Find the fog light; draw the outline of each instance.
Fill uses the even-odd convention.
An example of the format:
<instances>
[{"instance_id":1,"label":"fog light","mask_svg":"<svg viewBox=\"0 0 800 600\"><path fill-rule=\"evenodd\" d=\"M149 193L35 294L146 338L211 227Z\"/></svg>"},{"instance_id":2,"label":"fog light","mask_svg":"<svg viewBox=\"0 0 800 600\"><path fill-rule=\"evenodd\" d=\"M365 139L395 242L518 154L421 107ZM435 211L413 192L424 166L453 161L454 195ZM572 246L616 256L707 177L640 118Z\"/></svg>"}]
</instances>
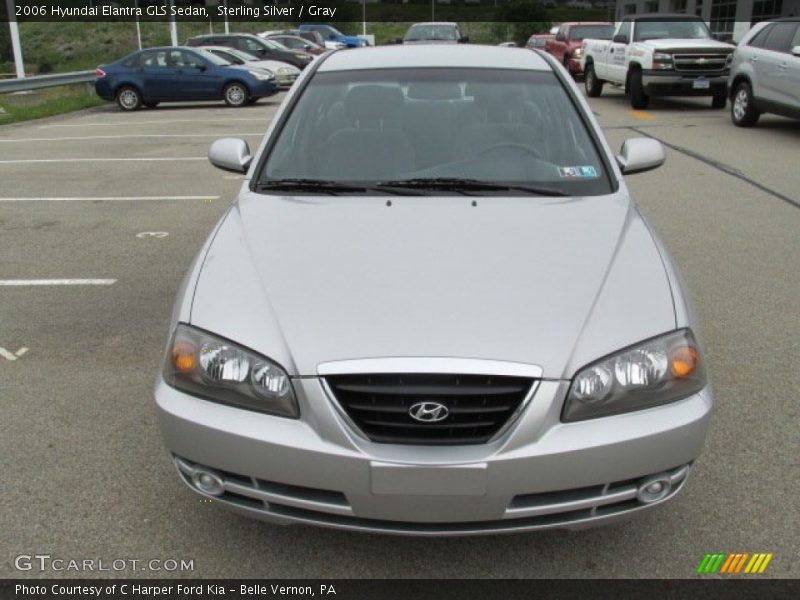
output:
<instances>
[{"instance_id":1,"label":"fog light","mask_svg":"<svg viewBox=\"0 0 800 600\"><path fill-rule=\"evenodd\" d=\"M637 497L640 502L647 504L663 499L671 492L671 486L669 475L665 474L648 477L640 484L637 491Z\"/></svg>"},{"instance_id":2,"label":"fog light","mask_svg":"<svg viewBox=\"0 0 800 600\"><path fill-rule=\"evenodd\" d=\"M215 496L219 496L223 494L224 490L224 484L221 478L215 473L202 469L196 469L192 475L191 480L194 486L199 490L204 493Z\"/></svg>"}]
</instances>

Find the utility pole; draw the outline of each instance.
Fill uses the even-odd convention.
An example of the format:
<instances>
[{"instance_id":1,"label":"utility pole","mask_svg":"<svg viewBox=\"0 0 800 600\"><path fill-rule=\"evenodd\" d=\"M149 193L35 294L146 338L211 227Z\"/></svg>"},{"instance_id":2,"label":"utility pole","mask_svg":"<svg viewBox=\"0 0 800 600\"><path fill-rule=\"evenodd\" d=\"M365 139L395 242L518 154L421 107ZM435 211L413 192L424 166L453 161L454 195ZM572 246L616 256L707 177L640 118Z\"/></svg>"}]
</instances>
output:
<instances>
[{"instance_id":1,"label":"utility pole","mask_svg":"<svg viewBox=\"0 0 800 600\"><path fill-rule=\"evenodd\" d=\"M25 78L24 66L21 47L19 37L18 24L16 20L16 13L15 2L12 0L6 0L6 4L9 22L9 28L12 45L12 51L14 58L16 74L16 78Z\"/></svg>"},{"instance_id":2,"label":"utility pole","mask_svg":"<svg viewBox=\"0 0 800 600\"><path fill-rule=\"evenodd\" d=\"M171 40L171 46L179 46L178 42L177 27L175 17L170 13L169 20L169 24ZM170 0L170 9L174 8L174 0ZM172 13L172 10L169 11Z\"/></svg>"}]
</instances>

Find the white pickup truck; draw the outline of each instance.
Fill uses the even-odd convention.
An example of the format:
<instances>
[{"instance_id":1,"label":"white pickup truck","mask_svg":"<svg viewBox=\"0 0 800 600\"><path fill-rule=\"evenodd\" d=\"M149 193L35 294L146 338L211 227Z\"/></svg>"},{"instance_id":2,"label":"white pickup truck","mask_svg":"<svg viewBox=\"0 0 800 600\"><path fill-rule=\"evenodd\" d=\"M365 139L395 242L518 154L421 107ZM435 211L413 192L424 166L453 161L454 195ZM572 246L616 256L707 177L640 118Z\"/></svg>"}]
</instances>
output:
<instances>
[{"instance_id":1,"label":"white pickup truck","mask_svg":"<svg viewBox=\"0 0 800 600\"><path fill-rule=\"evenodd\" d=\"M586 93L592 97L600 96L604 83L624 87L634 109L645 109L651 96L711 96L713 108L723 108L726 103L726 85L735 46L714 40L706 24L701 18L687 15L662 15L626 16L617 26L611 41L591 39L584 40L581 64L584 73Z\"/></svg>"}]
</instances>

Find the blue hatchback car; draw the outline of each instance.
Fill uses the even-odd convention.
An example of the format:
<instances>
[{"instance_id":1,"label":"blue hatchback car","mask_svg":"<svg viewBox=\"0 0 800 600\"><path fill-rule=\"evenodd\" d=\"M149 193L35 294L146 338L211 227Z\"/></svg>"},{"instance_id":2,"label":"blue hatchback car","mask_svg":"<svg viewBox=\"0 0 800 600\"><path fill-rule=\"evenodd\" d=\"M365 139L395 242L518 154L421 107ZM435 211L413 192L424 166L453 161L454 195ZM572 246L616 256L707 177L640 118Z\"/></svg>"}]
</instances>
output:
<instances>
[{"instance_id":1,"label":"blue hatchback car","mask_svg":"<svg viewBox=\"0 0 800 600\"><path fill-rule=\"evenodd\" d=\"M96 93L103 99L116 102L123 111L137 110L142 106L153 108L161 101L200 101L223 100L230 106L239 107L276 93L279 89L274 75L268 70L234 65L210 52L182 47L160 47L135 52L113 63L97 67Z\"/></svg>"}]
</instances>

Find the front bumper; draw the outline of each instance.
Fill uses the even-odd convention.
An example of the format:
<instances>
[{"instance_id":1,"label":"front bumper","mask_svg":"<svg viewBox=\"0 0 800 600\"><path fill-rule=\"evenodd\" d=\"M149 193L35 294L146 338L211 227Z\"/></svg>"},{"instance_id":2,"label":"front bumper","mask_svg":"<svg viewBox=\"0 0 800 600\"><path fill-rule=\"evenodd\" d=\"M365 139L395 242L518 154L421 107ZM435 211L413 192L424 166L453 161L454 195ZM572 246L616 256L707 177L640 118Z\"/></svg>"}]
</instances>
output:
<instances>
[{"instance_id":1,"label":"front bumper","mask_svg":"<svg viewBox=\"0 0 800 600\"><path fill-rule=\"evenodd\" d=\"M524 413L500 439L487 444L468 446L413 446L371 443L350 429L317 377L294 380L302 417L294 421L226 406L187 395L159 381L156 390L158 416L165 443L175 459L181 477L196 493L202 493L190 482L193 470L207 467L224 481L225 491L221 496L206 496L235 511L278 523L303 523L364 531L425 535L465 535L553 528L581 528L623 518L669 499L682 488L691 464L701 451L712 405L709 389L678 402L633 413L567 424L558 420L569 382L541 381ZM662 499L646 505L636 498L643 479L658 474L671 482L671 491Z\"/></svg>"},{"instance_id":2,"label":"front bumper","mask_svg":"<svg viewBox=\"0 0 800 600\"><path fill-rule=\"evenodd\" d=\"M727 85L729 71L700 72L686 73L685 72L644 70L642 80L646 94L654 96L710 96L724 93ZM708 87L697 88L695 81L708 81Z\"/></svg>"}]
</instances>

